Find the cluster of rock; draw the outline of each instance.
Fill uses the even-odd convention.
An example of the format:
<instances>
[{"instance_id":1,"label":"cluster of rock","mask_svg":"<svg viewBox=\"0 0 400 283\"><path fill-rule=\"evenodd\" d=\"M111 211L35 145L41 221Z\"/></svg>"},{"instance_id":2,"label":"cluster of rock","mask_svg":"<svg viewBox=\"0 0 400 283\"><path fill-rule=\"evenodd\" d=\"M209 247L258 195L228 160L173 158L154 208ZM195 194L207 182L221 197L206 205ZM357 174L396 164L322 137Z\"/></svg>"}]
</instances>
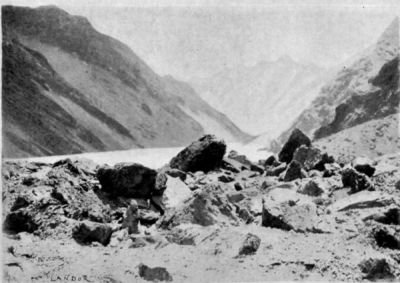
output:
<instances>
[{"instance_id":1,"label":"cluster of rock","mask_svg":"<svg viewBox=\"0 0 400 283\"><path fill-rule=\"evenodd\" d=\"M196 239L183 227L196 225L204 227L214 225L224 226L255 225L299 233L341 233L350 229L364 232L378 248L400 249L400 217L398 196L376 188L374 181L376 168L373 162L365 158L355 159L352 164L337 164L333 157L313 146L309 138L296 129L291 135L279 154L255 163L234 151L226 153L226 144L214 136L207 135L185 148L164 167L156 170L137 164L118 164L113 167L96 165L86 160L73 161L66 159L53 164L35 163L6 163L3 172L5 188L3 195L5 220L4 226L8 233L28 232L43 237L73 237L78 243L86 245L97 241L103 245L117 246L127 241L132 249L153 243L195 245ZM383 258L360 262L360 271L368 279L386 279L400 273L394 266L393 259ZM238 256L250 256L256 253L263 241L256 235L249 233L238 248ZM162 267L151 268L142 264L139 268L139 275L147 280L172 280L172 276ZM363 209L362 225L347 212Z\"/></svg>"}]
</instances>

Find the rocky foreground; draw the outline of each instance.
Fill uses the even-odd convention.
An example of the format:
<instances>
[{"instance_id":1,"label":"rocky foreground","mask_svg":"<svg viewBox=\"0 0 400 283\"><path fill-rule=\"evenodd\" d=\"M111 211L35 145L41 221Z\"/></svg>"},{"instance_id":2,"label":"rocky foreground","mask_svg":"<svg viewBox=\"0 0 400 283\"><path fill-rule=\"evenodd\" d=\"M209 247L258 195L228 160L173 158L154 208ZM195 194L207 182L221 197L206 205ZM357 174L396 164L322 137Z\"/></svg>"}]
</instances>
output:
<instances>
[{"instance_id":1,"label":"rocky foreground","mask_svg":"<svg viewBox=\"0 0 400 283\"><path fill-rule=\"evenodd\" d=\"M377 280L399 280L400 273L400 155L383 156L374 161L360 157L347 164L338 164L332 156L314 147L309 139L299 130L294 130L278 156L272 156L255 164L233 150L226 155L226 144L213 136L205 136L184 149L165 166L156 170L137 164L98 165L88 160L61 160L53 164L33 162L3 162L3 258L4 282L116 282L171 281L181 282L299 280L344 280L348 281Z\"/></svg>"}]
</instances>

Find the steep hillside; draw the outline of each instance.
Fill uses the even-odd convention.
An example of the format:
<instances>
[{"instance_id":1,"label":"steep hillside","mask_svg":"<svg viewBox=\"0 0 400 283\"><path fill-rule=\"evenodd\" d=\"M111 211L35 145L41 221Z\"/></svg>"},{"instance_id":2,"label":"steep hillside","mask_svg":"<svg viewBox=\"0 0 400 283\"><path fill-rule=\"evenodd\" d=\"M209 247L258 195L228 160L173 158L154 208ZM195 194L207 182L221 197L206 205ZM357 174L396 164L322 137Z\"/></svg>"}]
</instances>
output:
<instances>
[{"instance_id":1,"label":"steep hillside","mask_svg":"<svg viewBox=\"0 0 400 283\"><path fill-rule=\"evenodd\" d=\"M369 82L378 89L363 95L354 95L335 108L335 116L332 122L327 125L320 128L315 132L314 139L319 139L340 131L373 119L382 118L391 114L398 113L400 100L399 78L399 58L398 56L384 65L377 76Z\"/></svg>"},{"instance_id":2,"label":"steep hillside","mask_svg":"<svg viewBox=\"0 0 400 283\"><path fill-rule=\"evenodd\" d=\"M338 72L335 78L322 87L317 97L308 108L301 113L296 119L292 126L287 130L271 145L271 149L276 151L283 140L285 140L294 128L299 128L308 135L313 135L316 130L332 123L336 125L335 118L335 111L337 107L347 101L349 105L360 104L367 105L378 101L380 107L395 109L391 105L396 102L396 95L392 96L393 85L389 86L392 90L388 90L385 81L380 82L379 78L385 76L384 72L391 70L392 75L396 73L394 65L398 64L398 60L393 60L399 55L399 20L397 17L381 35L377 42L358 56L346 63L342 70ZM362 116L365 118L359 119L351 118L351 122L347 123L342 123L342 126L329 130L321 130L317 136L320 137L344 128L358 124L377 117L377 114L365 112ZM347 111L343 109L348 107L342 106L337 110L347 112L346 116L354 110L350 105ZM336 120L347 119L344 117L338 117ZM389 98L383 101L379 101L383 97ZM373 106L369 111L376 112ZM391 111L387 111L386 114L391 114ZM391 61L388 65L384 65Z\"/></svg>"},{"instance_id":3,"label":"steep hillside","mask_svg":"<svg viewBox=\"0 0 400 283\"><path fill-rule=\"evenodd\" d=\"M354 158L360 156L366 156L373 158L387 154L391 154L400 152L399 114L397 113L378 119L374 119L331 135L327 137L317 140L313 144L325 151L329 152L340 161L350 161Z\"/></svg>"},{"instance_id":4,"label":"steep hillside","mask_svg":"<svg viewBox=\"0 0 400 283\"><path fill-rule=\"evenodd\" d=\"M316 66L297 63L288 56L284 56L276 61L271 62L263 61L254 66L228 69L210 77L201 82L195 84L197 92L212 106L228 116L239 127L256 136L266 132L270 136L279 134L283 128L289 127L295 117L301 113L309 104L316 95L325 75L324 71Z\"/></svg>"},{"instance_id":5,"label":"steep hillside","mask_svg":"<svg viewBox=\"0 0 400 283\"><path fill-rule=\"evenodd\" d=\"M102 150L115 150L144 147L180 146L200 136L205 132L202 126L176 105L167 92L162 78L156 74L124 44L96 31L86 19L78 16L73 16L53 6L40 7L35 9L19 7L6 6L2 7L3 43L12 41L22 50L29 50L17 56L4 56L3 73L7 83L3 85L3 100L8 102L3 104L4 145L3 156L10 157L62 154ZM47 131L48 115L53 116L58 115L72 118L78 124L92 132L91 144L86 138L76 139L72 136L65 138L64 124L54 120L54 126L58 131ZM24 84L20 84L21 79L15 74L21 71L29 57L41 57L41 62L30 61L31 69L24 70ZM56 141L70 139L69 146L63 146ZM54 106L43 107L41 100L45 99ZM15 108L25 105L23 112L15 113ZM33 78L34 74L42 78L39 85ZM22 119L30 119L29 128ZM37 67L47 62L45 69ZM16 120L13 115L25 116ZM35 144L34 149L26 144ZM32 93L31 89L35 89L35 98ZM18 89L9 85L18 85ZM70 125L71 131L76 125Z\"/></svg>"},{"instance_id":6,"label":"steep hillside","mask_svg":"<svg viewBox=\"0 0 400 283\"><path fill-rule=\"evenodd\" d=\"M165 88L167 92L179 107L183 111L198 122L203 128L206 133L214 133L225 139L227 141L235 141L246 142L251 140L252 136L245 134L223 114L213 108L199 96L189 84L177 80L170 76L165 76L164 78Z\"/></svg>"}]
</instances>

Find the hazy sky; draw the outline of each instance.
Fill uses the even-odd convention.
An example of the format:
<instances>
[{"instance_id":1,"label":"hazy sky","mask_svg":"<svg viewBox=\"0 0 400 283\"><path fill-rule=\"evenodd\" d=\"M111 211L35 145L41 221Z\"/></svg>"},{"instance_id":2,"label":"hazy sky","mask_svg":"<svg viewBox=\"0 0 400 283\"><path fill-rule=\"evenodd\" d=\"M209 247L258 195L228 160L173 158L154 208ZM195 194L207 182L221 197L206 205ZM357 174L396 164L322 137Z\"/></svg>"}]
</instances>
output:
<instances>
[{"instance_id":1,"label":"hazy sky","mask_svg":"<svg viewBox=\"0 0 400 283\"><path fill-rule=\"evenodd\" d=\"M275 60L281 56L288 55L299 62L309 62L325 67L336 65L364 49L374 42L400 11L400 1L324 1L320 0L306 1L233 1L228 0L216 1L219 5L207 0L201 1L166 0L162 1L76 1L44 1L29 1L30 5L55 4L71 13L86 16L96 29L120 40L128 45L160 75L171 74L178 78L187 80L193 78L211 75L226 67L234 67L240 65L253 65L262 60ZM28 2L15 0L10 3L24 5Z\"/></svg>"}]
</instances>

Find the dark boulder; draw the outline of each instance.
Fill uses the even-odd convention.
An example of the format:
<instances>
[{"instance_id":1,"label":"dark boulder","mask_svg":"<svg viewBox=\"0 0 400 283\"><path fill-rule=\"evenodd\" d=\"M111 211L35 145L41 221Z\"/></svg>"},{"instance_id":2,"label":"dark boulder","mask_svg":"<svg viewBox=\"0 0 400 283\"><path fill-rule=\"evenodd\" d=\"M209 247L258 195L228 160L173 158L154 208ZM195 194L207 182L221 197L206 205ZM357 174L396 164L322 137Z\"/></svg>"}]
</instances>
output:
<instances>
[{"instance_id":1,"label":"dark boulder","mask_svg":"<svg viewBox=\"0 0 400 283\"><path fill-rule=\"evenodd\" d=\"M301 164L297 161L293 160L294 161L291 161L287 169L283 179L286 183L287 182L298 179L303 177Z\"/></svg>"},{"instance_id":2,"label":"dark boulder","mask_svg":"<svg viewBox=\"0 0 400 283\"><path fill-rule=\"evenodd\" d=\"M396 231L396 230L389 227L384 227L380 228L378 227L374 229L372 233L377 245L380 247L385 248L396 250L400 250L400 233Z\"/></svg>"},{"instance_id":3,"label":"dark boulder","mask_svg":"<svg viewBox=\"0 0 400 283\"><path fill-rule=\"evenodd\" d=\"M227 158L223 158L221 165L221 168L231 172L234 173L238 173L242 170L247 169L247 167L242 165L242 164L234 160Z\"/></svg>"},{"instance_id":4,"label":"dark boulder","mask_svg":"<svg viewBox=\"0 0 400 283\"><path fill-rule=\"evenodd\" d=\"M77 224L73 229L72 234L73 238L78 242L84 244L88 244L94 242L98 242L105 246L109 243L112 233L112 228L106 224L102 224L89 221L82 221Z\"/></svg>"},{"instance_id":5,"label":"dark boulder","mask_svg":"<svg viewBox=\"0 0 400 283\"><path fill-rule=\"evenodd\" d=\"M249 161L245 155L238 154L238 152L234 150L231 150L228 155L228 159L229 158L233 160L237 160L235 161L239 162L244 165L248 166L252 165L252 162L250 160Z\"/></svg>"},{"instance_id":6,"label":"dark boulder","mask_svg":"<svg viewBox=\"0 0 400 283\"><path fill-rule=\"evenodd\" d=\"M274 155L269 156L267 159L266 159L264 163L264 167L275 166L279 165L279 163Z\"/></svg>"},{"instance_id":7,"label":"dark boulder","mask_svg":"<svg viewBox=\"0 0 400 283\"><path fill-rule=\"evenodd\" d=\"M194 172L199 171L208 172L217 168L221 166L222 160L226 150L226 145L224 141L218 140L215 136L211 135L206 135L194 142L190 145L184 149L176 156L170 161L170 167L178 169L185 172Z\"/></svg>"},{"instance_id":8,"label":"dark boulder","mask_svg":"<svg viewBox=\"0 0 400 283\"><path fill-rule=\"evenodd\" d=\"M322 153L319 149L311 146L310 147L303 145L298 148L295 151L293 156L293 160L300 162L304 169L308 171L314 169L321 171L325 170L324 164L335 162L334 161L333 157L328 156L326 153Z\"/></svg>"},{"instance_id":9,"label":"dark boulder","mask_svg":"<svg viewBox=\"0 0 400 283\"><path fill-rule=\"evenodd\" d=\"M393 271L391 267L385 258L370 258L362 261L359 265L361 272L365 274L363 278L366 279L373 281L380 280L391 280L395 278Z\"/></svg>"},{"instance_id":10,"label":"dark boulder","mask_svg":"<svg viewBox=\"0 0 400 283\"><path fill-rule=\"evenodd\" d=\"M367 158L363 157L358 157L352 162L354 169L356 169L358 172L363 173L369 177L372 177L374 174L376 169L375 168L372 164L373 164L371 160Z\"/></svg>"},{"instance_id":11,"label":"dark boulder","mask_svg":"<svg viewBox=\"0 0 400 283\"><path fill-rule=\"evenodd\" d=\"M146 265L142 264L141 263L138 267L139 271L139 276L145 280L154 282L161 281L172 281L173 279L172 277L166 269L167 268L161 267L156 267L152 268Z\"/></svg>"},{"instance_id":12,"label":"dark boulder","mask_svg":"<svg viewBox=\"0 0 400 283\"><path fill-rule=\"evenodd\" d=\"M38 229L39 225L38 219L36 219L35 214L30 210L26 208L24 208L10 213L6 216L4 224L4 228L9 231L17 233L21 232L25 232L32 233L36 230Z\"/></svg>"},{"instance_id":13,"label":"dark boulder","mask_svg":"<svg viewBox=\"0 0 400 283\"><path fill-rule=\"evenodd\" d=\"M262 167L255 164L251 164L250 167L250 171L258 172L258 173L262 174L264 173L264 169Z\"/></svg>"},{"instance_id":14,"label":"dark boulder","mask_svg":"<svg viewBox=\"0 0 400 283\"><path fill-rule=\"evenodd\" d=\"M303 132L296 128L297 129L294 129L286 143L284 145L278 156L279 156L279 161L288 163L293 160L293 155L297 148L301 146L302 145L310 146L311 145L311 141Z\"/></svg>"},{"instance_id":15,"label":"dark boulder","mask_svg":"<svg viewBox=\"0 0 400 283\"><path fill-rule=\"evenodd\" d=\"M105 166L98 169L97 177L100 182L103 191L111 193L115 196L122 196L138 198L150 198L155 191L157 172L140 164L133 163L131 164L121 164L117 165L113 168Z\"/></svg>"},{"instance_id":16,"label":"dark boulder","mask_svg":"<svg viewBox=\"0 0 400 283\"><path fill-rule=\"evenodd\" d=\"M352 168L348 167L343 170L341 174L342 174L342 182L344 187L350 187L351 189L350 193L355 193L364 190L374 190L373 184L370 180L365 174L357 172L357 171Z\"/></svg>"},{"instance_id":17,"label":"dark boulder","mask_svg":"<svg viewBox=\"0 0 400 283\"><path fill-rule=\"evenodd\" d=\"M325 192L320 183L315 179L316 180L311 180L304 184L298 191L299 193L315 197L318 196L322 195Z\"/></svg>"},{"instance_id":18,"label":"dark boulder","mask_svg":"<svg viewBox=\"0 0 400 283\"><path fill-rule=\"evenodd\" d=\"M231 176L225 174L221 174L223 175L218 176L218 181L225 183L228 183L234 181L235 179Z\"/></svg>"},{"instance_id":19,"label":"dark boulder","mask_svg":"<svg viewBox=\"0 0 400 283\"><path fill-rule=\"evenodd\" d=\"M256 253L259 248L261 243L261 239L257 236L253 234L249 233L246 236L246 237L239 250L239 255L251 255Z\"/></svg>"}]
</instances>

